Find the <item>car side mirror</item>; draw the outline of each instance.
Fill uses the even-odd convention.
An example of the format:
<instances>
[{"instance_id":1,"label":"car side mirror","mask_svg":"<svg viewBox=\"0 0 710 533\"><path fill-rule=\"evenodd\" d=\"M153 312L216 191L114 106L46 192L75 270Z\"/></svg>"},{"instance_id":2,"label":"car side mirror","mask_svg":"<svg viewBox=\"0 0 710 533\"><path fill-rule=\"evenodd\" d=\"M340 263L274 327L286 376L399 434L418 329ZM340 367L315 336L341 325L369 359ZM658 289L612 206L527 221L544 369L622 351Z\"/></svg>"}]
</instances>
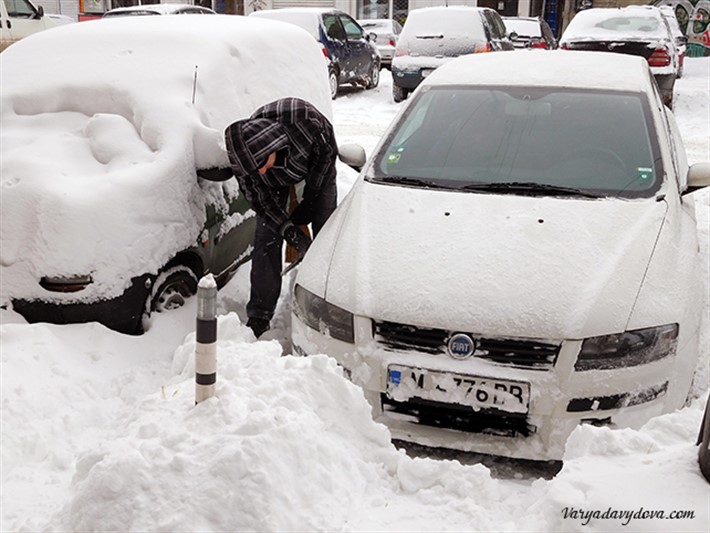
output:
<instances>
[{"instance_id":1,"label":"car side mirror","mask_svg":"<svg viewBox=\"0 0 710 533\"><path fill-rule=\"evenodd\" d=\"M366 160L366 153L361 145L354 143L347 143L339 146L338 156L341 161L352 168L358 171L361 171L365 164Z\"/></svg>"},{"instance_id":2,"label":"car side mirror","mask_svg":"<svg viewBox=\"0 0 710 533\"><path fill-rule=\"evenodd\" d=\"M197 169L196 173L199 178L210 181L217 182L225 181L231 178L233 175L231 168L227 167L211 167L213 168L201 169Z\"/></svg>"},{"instance_id":3,"label":"car side mirror","mask_svg":"<svg viewBox=\"0 0 710 533\"><path fill-rule=\"evenodd\" d=\"M41 5L37 7L37 12L36 17L37 19L41 19L45 15L43 5L42 7Z\"/></svg>"},{"instance_id":4,"label":"car side mirror","mask_svg":"<svg viewBox=\"0 0 710 533\"><path fill-rule=\"evenodd\" d=\"M683 195L696 191L702 188L710 186L710 163L703 162L694 164L688 169L687 180L687 187L685 191L683 191Z\"/></svg>"}]
</instances>

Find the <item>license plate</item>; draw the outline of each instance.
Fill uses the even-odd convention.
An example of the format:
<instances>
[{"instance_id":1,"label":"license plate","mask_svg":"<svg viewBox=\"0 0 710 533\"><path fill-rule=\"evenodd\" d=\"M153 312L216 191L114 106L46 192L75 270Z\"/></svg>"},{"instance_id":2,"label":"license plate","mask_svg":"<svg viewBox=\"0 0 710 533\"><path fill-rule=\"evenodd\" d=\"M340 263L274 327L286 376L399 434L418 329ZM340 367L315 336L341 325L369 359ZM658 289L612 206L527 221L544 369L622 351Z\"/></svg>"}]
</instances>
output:
<instances>
[{"instance_id":1,"label":"license plate","mask_svg":"<svg viewBox=\"0 0 710 533\"><path fill-rule=\"evenodd\" d=\"M529 408L530 384L526 382L505 380L493 378L464 375L397 365L390 365L388 369L387 392L388 397L396 401L406 401L414 397L427 400L465 405L478 409L493 409L514 413L527 413Z\"/></svg>"}]
</instances>

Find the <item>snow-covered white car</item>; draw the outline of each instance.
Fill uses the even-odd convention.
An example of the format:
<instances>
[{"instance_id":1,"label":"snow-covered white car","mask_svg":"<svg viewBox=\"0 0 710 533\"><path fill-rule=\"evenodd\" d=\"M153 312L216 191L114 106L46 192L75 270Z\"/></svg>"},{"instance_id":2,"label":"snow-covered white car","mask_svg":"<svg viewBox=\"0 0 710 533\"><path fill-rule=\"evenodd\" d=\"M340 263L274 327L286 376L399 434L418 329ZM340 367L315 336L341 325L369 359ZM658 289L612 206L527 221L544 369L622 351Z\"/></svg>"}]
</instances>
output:
<instances>
[{"instance_id":1,"label":"snow-covered white car","mask_svg":"<svg viewBox=\"0 0 710 533\"><path fill-rule=\"evenodd\" d=\"M218 183L208 179L231 177L207 170L229 167L222 132L232 122L250 116L257 107L282 97L296 96L314 103L327 117L333 114L324 59L319 46L303 31L286 23L225 15L182 15L178 16L118 17L58 27L17 43L0 55L2 72L0 98L1 217L0 222L0 305L11 307L31 322L43 321L59 323L97 321L124 333L141 332L144 316L157 309L178 306L195 291L199 277L212 272L220 287L249 256L256 220L234 178Z\"/></svg>"},{"instance_id":2,"label":"snow-covered white car","mask_svg":"<svg viewBox=\"0 0 710 533\"><path fill-rule=\"evenodd\" d=\"M533 460L562 459L566 439L579 423L639 426L653 416L683 406L697 362L703 286L692 191L710 184L707 163L689 167L672 112L663 105L644 59L628 55L534 50L524 54L477 54L454 59L427 77L391 124L368 162L358 146L340 147L349 165L364 166L352 189L310 247L294 281L291 346L297 355L330 354L365 392L376 419L390 427L393 438L425 445Z\"/></svg>"}]
</instances>

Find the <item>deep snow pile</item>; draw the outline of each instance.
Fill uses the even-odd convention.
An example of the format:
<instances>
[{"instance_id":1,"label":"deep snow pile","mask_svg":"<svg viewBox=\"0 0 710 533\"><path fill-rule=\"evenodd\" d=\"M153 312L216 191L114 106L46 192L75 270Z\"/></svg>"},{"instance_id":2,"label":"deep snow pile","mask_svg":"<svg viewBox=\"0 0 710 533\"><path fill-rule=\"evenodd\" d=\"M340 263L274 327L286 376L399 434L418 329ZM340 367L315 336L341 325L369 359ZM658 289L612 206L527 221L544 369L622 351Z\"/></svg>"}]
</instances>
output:
<instances>
[{"instance_id":1,"label":"deep snow pile","mask_svg":"<svg viewBox=\"0 0 710 533\"><path fill-rule=\"evenodd\" d=\"M194 407L194 297L184 308L155 316L148 332L140 338L121 335L94 324L64 326L28 325L12 311L0 311L2 390L2 531L676 531L710 530L709 487L697 469L695 441L708 388L708 309L707 286L702 350L695 391L699 396L687 408L654 419L637 431L580 426L569 440L563 469L551 480L524 477L497 478L486 465L410 457L390 444L388 430L370 419L369 408L358 388L345 380L337 366L326 355L299 359L288 354L288 282L284 286L274 330L258 342L243 324L248 290L248 266L219 295L218 396ZM369 152L399 106L391 103L391 78L384 72L382 86L375 91L353 91L335 101L336 132L340 142L361 141ZM689 59L675 108L691 162L706 160L710 154L707 103L710 60ZM710 193L696 193L700 242L707 267L709 233ZM350 170L339 166L339 187L346 190L354 175ZM668 518L673 511L692 511L693 517Z\"/></svg>"}]
</instances>

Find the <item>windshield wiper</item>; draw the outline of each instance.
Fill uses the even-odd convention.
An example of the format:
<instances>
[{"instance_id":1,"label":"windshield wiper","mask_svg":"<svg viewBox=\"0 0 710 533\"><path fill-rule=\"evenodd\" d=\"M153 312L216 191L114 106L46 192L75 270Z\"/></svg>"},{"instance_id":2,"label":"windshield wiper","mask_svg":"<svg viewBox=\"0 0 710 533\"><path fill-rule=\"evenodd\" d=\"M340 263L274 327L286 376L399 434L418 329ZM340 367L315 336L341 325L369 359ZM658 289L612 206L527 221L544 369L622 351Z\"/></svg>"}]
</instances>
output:
<instances>
[{"instance_id":1,"label":"windshield wiper","mask_svg":"<svg viewBox=\"0 0 710 533\"><path fill-rule=\"evenodd\" d=\"M527 193L531 195L560 195L579 196L591 198L598 198L602 197L601 195L586 191L577 188L530 182L504 182L500 183L473 183L462 186L459 190L471 190L491 192L512 192Z\"/></svg>"},{"instance_id":2,"label":"windshield wiper","mask_svg":"<svg viewBox=\"0 0 710 533\"><path fill-rule=\"evenodd\" d=\"M404 185L409 185L417 187L442 188L447 188L433 181L419 178L399 176L389 176L387 177L379 177L372 181L376 181Z\"/></svg>"}]
</instances>

